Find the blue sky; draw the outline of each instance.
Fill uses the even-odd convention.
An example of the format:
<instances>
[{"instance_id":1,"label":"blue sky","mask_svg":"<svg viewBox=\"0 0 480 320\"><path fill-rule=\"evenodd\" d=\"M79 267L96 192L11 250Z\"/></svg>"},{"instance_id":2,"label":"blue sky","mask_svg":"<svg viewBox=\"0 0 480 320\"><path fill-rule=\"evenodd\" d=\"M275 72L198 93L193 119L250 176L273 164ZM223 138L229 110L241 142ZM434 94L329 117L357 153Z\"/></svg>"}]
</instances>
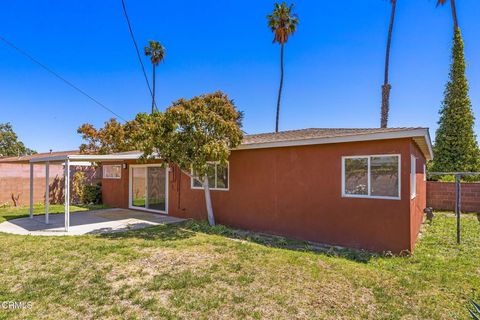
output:
<instances>
[{"instance_id":1,"label":"blue sky","mask_svg":"<svg viewBox=\"0 0 480 320\"><path fill-rule=\"evenodd\" d=\"M279 46L272 44L272 35L266 24L265 17L273 8L273 1L213 1L141 1L125 0L138 42L142 48L149 39L156 39L163 43L167 51L165 62L157 70L157 103L161 110L180 97L190 97L219 89L225 91L245 113L244 130L249 133L274 131L275 106L279 77ZM285 77L280 126L281 130L315 127L377 127L379 123L380 97L390 4L385 0L355 1L314 1L296 0L295 5L300 21L297 32L287 43L285 51ZM127 119L133 118L136 113L149 111L151 101L132 44L119 0L32 1L1 1L0 6L0 34L31 54ZM448 77L452 31L450 7L435 8L435 1L403 0L398 2L392 50L390 80L392 84L390 126L428 126L434 135L445 84ZM85 121L100 127L112 115L0 42L0 122L11 122L26 145L39 151L76 149L82 141L76 130ZM457 3L459 20L466 45L467 73L470 85L470 94L475 114L480 118L480 44L477 33L480 28L480 0L464 0ZM475 130L480 136L480 120Z\"/></svg>"}]
</instances>

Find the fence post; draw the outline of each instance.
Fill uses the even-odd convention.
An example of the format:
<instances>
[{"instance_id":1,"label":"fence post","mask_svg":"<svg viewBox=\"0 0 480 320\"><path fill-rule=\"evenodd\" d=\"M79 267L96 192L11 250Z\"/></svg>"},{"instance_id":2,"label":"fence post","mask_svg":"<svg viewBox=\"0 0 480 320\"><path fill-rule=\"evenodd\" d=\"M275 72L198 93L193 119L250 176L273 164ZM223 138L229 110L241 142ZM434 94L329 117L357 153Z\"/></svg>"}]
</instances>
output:
<instances>
[{"instance_id":1,"label":"fence post","mask_svg":"<svg viewBox=\"0 0 480 320\"><path fill-rule=\"evenodd\" d=\"M461 239L460 238L460 220L461 200L461 186L460 181L461 175L456 173L455 178L455 211L457 219L457 244L460 244Z\"/></svg>"}]
</instances>

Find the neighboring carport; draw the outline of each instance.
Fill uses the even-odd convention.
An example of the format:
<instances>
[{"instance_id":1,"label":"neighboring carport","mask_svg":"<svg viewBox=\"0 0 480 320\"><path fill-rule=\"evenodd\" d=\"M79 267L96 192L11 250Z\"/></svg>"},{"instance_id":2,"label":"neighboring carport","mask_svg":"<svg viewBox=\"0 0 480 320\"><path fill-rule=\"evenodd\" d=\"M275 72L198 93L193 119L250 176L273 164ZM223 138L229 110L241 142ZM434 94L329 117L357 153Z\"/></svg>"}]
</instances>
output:
<instances>
[{"instance_id":1,"label":"neighboring carport","mask_svg":"<svg viewBox=\"0 0 480 320\"><path fill-rule=\"evenodd\" d=\"M33 219L34 207L33 208L34 196L34 188L33 184L34 180L34 165L45 165L45 195L45 223L49 225L49 200L49 170L51 164L60 164L64 166L64 191L65 219L64 223L66 232L68 232L70 224L70 166L90 166L96 163L113 161L136 160L140 158L142 154L138 152L127 152L125 153L121 153L106 155L96 155L78 154L55 156L49 156L41 158L35 158L30 160L30 197L29 201L30 209L30 218Z\"/></svg>"}]
</instances>

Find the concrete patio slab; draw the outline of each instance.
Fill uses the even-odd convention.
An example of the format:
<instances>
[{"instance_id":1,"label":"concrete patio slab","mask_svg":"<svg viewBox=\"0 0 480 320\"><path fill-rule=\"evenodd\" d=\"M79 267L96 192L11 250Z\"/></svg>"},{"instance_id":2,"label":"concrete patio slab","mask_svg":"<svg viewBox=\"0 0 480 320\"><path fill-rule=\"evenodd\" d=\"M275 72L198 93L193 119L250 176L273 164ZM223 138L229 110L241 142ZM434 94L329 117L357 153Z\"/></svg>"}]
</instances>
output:
<instances>
[{"instance_id":1,"label":"concrete patio slab","mask_svg":"<svg viewBox=\"0 0 480 320\"><path fill-rule=\"evenodd\" d=\"M115 208L71 213L69 232L65 232L64 227L64 214L50 214L50 224L45 224L45 215L35 215L32 220L28 217L9 220L0 224L0 232L24 235L49 236L62 236L66 235L70 236L77 235L94 234L125 231L163 224L178 223L186 220L178 218L147 212Z\"/></svg>"}]
</instances>

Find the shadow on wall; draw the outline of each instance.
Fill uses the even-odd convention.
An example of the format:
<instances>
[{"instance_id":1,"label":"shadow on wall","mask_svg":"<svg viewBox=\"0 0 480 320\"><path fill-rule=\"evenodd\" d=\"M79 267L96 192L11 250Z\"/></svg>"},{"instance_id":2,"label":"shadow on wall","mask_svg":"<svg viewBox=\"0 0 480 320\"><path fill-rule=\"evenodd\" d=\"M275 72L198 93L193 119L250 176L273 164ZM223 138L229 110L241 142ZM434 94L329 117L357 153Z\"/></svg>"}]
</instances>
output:
<instances>
[{"instance_id":1,"label":"shadow on wall","mask_svg":"<svg viewBox=\"0 0 480 320\"><path fill-rule=\"evenodd\" d=\"M30 168L29 164L0 164L0 207L19 206L26 206L29 204L30 184ZM59 165L50 165L50 186L49 198L51 204L60 204L64 202L64 187L63 166ZM34 203L45 203L45 166L34 166ZM96 167L79 166L71 168L71 182L74 175L78 172L83 172L85 178L84 183L88 185L94 185L101 181L101 170ZM79 196L75 194L72 187L71 192L72 198L78 202Z\"/></svg>"},{"instance_id":2,"label":"shadow on wall","mask_svg":"<svg viewBox=\"0 0 480 320\"><path fill-rule=\"evenodd\" d=\"M98 184L101 180L100 170L96 167L88 167L80 166L78 167L72 167L71 173L70 200L72 204L79 204L82 202L83 196L84 191L83 186L87 185L91 185ZM49 188L50 190L49 195L49 199L51 204L60 204L64 203L64 180L65 180L63 176L60 177L57 175L50 184ZM45 195L44 200L45 202Z\"/></svg>"},{"instance_id":3,"label":"shadow on wall","mask_svg":"<svg viewBox=\"0 0 480 320\"><path fill-rule=\"evenodd\" d=\"M50 185L49 200L51 204L59 204L64 203L64 191L63 193L64 187L64 178L59 178L61 177L56 176L53 181Z\"/></svg>"}]
</instances>

